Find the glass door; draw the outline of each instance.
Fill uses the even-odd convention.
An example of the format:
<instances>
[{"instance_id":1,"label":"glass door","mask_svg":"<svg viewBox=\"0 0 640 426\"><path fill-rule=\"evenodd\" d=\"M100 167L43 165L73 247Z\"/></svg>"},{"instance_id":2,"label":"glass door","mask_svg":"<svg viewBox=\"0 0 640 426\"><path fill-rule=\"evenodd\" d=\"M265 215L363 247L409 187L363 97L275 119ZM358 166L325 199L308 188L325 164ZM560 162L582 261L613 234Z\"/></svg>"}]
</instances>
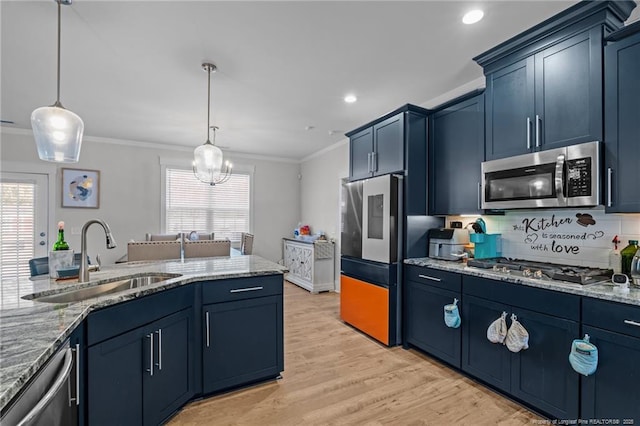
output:
<instances>
[{"instance_id":1,"label":"glass door","mask_svg":"<svg viewBox=\"0 0 640 426\"><path fill-rule=\"evenodd\" d=\"M2 221L0 228L0 272L3 282L12 282L19 277L29 277L29 272L28 260L35 257L44 257L48 255L49 243L47 228L48 218L48 175L44 174L1 172L0 177L0 214Z\"/></svg>"}]
</instances>

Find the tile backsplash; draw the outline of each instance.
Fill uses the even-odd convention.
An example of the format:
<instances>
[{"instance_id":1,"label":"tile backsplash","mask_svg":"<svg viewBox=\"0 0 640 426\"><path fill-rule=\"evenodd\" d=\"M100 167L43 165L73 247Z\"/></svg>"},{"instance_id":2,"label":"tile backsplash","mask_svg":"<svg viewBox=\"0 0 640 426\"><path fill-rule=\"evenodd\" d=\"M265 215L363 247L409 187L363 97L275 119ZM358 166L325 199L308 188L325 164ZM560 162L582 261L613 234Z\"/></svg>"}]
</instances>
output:
<instances>
[{"instance_id":1,"label":"tile backsplash","mask_svg":"<svg viewBox=\"0 0 640 426\"><path fill-rule=\"evenodd\" d=\"M603 209L563 209L561 210L518 210L505 212L504 216L486 215L482 216L487 226L487 233L493 234L498 233L502 235L502 255L506 257L565 264L606 268L609 267L609 255L614 246L612 241L617 234L620 241L618 249L626 247L629 239L640 240L640 214L605 214ZM462 221L463 227L477 219L473 217L448 216L446 220L446 227L453 221Z\"/></svg>"}]
</instances>

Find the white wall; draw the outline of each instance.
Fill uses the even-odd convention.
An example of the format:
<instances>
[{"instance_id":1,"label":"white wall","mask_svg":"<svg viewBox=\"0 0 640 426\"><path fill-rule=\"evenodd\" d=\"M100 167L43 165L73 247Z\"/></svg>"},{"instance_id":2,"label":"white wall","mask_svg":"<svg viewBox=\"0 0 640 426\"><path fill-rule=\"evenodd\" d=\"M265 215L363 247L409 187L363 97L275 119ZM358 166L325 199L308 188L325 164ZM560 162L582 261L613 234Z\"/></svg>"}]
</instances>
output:
<instances>
[{"instance_id":1,"label":"white wall","mask_svg":"<svg viewBox=\"0 0 640 426\"><path fill-rule=\"evenodd\" d=\"M130 239L143 240L146 232L160 232L161 186L161 172L159 158L183 159L189 162L193 151L185 149L176 150L154 147L147 144L123 141L102 142L86 137L83 143L80 161L76 164L51 166L55 173L55 210L50 216L50 230L54 230L54 224L61 220L65 221L66 229L65 238L73 249L80 251L80 236L71 230L79 230L86 221L93 218L103 219L109 224L118 244L116 249L106 250L103 230L98 226L92 226L88 233L88 246L92 259L98 252L104 263L112 263L126 252L126 244ZM252 166L254 170L253 215L254 253L277 262L282 257L281 238L289 234L300 220L299 164L271 159L254 158L231 153L227 155L234 164ZM61 171L63 167L100 170L100 209L61 208ZM3 128L0 151L0 170L17 163L26 172L41 168L45 163L38 159L33 136L28 132ZM50 237L50 246L55 241Z\"/></svg>"},{"instance_id":2,"label":"white wall","mask_svg":"<svg viewBox=\"0 0 640 426\"><path fill-rule=\"evenodd\" d=\"M348 138L325 150L304 159L301 164L301 217L301 223L310 225L313 233L324 231L328 239L335 239L335 272L335 287L339 292L339 272L340 264L339 260L340 246L340 190L342 179L348 177L349 169L349 153Z\"/></svg>"}]
</instances>

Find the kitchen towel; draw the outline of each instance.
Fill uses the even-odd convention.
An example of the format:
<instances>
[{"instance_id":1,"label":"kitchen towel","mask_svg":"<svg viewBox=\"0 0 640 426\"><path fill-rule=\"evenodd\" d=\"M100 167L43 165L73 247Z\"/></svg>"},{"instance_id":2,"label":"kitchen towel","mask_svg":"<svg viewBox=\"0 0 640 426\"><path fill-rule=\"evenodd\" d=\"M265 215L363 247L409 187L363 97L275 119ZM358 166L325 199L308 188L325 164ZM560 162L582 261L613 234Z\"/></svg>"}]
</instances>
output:
<instances>
[{"instance_id":1,"label":"kitchen towel","mask_svg":"<svg viewBox=\"0 0 640 426\"><path fill-rule=\"evenodd\" d=\"M447 327L453 328L457 328L460 326L461 320L457 304L459 299L454 298L454 303L450 304L444 306L444 321Z\"/></svg>"},{"instance_id":2,"label":"kitchen towel","mask_svg":"<svg viewBox=\"0 0 640 426\"><path fill-rule=\"evenodd\" d=\"M512 352L516 353L520 351L528 348L529 335L527 331L521 323L517 321L517 317L514 313L511 316L512 325L509 328L505 341L507 348Z\"/></svg>"},{"instance_id":3,"label":"kitchen towel","mask_svg":"<svg viewBox=\"0 0 640 426\"><path fill-rule=\"evenodd\" d=\"M507 334L507 327L506 320L507 312L503 312L500 318L491 323L487 330L487 339L493 343L504 343L505 338Z\"/></svg>"},{"instance_id":4,"label":"kitchen towel","mask_svg":"<svg viewBox=\"0 0 640 426\"><path fill-rule=\"evenodd\" d=\"M569 357L569 361L573 369L580 374L587 376L591 375L596 371L598 362L598 350L596 346L589 342L590 337L586 333L583 339L577 339L573 340Z\"/></svg>"}]
</instances>

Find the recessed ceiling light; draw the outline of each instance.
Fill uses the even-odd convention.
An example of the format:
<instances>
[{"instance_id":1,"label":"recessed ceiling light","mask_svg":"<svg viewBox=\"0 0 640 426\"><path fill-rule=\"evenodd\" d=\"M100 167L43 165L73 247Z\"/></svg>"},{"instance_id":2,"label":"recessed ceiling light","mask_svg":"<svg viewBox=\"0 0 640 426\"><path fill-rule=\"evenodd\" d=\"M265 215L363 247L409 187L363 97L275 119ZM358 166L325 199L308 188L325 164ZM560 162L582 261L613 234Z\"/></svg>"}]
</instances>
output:
<instances>
[{"instance_id":1,"label":"recessed ceiling light","mask_svg":"<svg viewBox=\"0 0 640 426\"><path fill-rule=\"evenodd\" d=\"M355 95L351 94L344 96L344 102L349 103L354 103L357 101L357 97Z\"/></svg>"},{"instance_id":2,"label":"recessed ceiling light","mask_svg":"<svg viewBox=\"0 0 640 426\"><path fill-rule=\"evenodd\" d=\"M478 22L483 18L484 14L482 10L476 9L477 10L472 10L468 12L463 16L462 21L465 24L473 24Z\"/></svg>"}]
</instances>

